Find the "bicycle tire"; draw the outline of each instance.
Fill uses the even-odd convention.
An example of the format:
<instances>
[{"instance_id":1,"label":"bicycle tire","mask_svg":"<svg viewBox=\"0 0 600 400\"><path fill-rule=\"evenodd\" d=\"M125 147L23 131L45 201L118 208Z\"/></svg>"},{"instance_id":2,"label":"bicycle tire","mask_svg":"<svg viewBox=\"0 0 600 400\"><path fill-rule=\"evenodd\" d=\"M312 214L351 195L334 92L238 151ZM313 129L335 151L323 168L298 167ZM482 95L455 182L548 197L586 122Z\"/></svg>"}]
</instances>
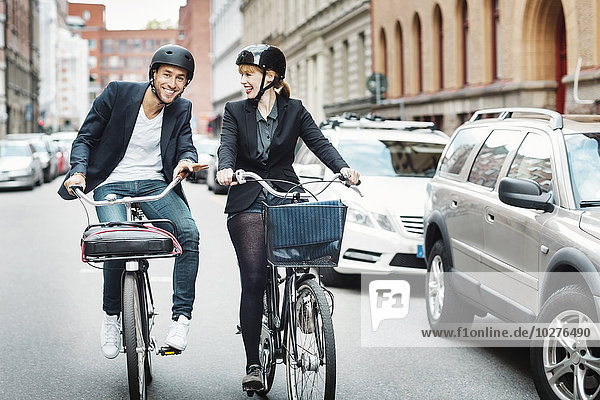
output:
<instances>
[{"instance_id":1,"label":"bicycle tire","mask_svg":"<svg viewBox=\"0 0 600 400\"><path fill-rule=\"evenodd\" d=\"M144 340L144 335L143 320L147 318L147 313L143 313L145 300L145 296L142 295L140 281L137 274L133 273L126 273L124 277L123 286L123 332L127 363L128 381L130 400L144 400L147 398L146 391L147 382L146 381L147 376L146 369L147 363L148 347ZM137 350L142 348L142 352Z\"/></svg>"},{"instance_id":2,"label":"bicycle tire","mask_svg":"<svg viewBox=\"0 0 600 400\"><path fill-rule=\"evenodd\" d=\"M263 298L263 310L262 323L259 347L259 354L261 365L263 368L263 377L264 389L257 391L258 394L264 396L271 390L274 379L276 367L277 366L275 352L275 334L270 322L268 313L269 307L266 292Z\"/></svg>"},{"instance_id":3,"label":"bicycle tire","mask_svg":"<svg viewBox=\"0 0 600 400\"><path fill-rule=\"evenodd\" d=\"M334 331L330 308L323 288L313 278L301 282L296 291L296 303L294 307L294 315L287 320L288 329L286 337L286 372L288 391L288 398L292 400L334 400L336 389L336 355Z\"/></svg>"}]
</instances>

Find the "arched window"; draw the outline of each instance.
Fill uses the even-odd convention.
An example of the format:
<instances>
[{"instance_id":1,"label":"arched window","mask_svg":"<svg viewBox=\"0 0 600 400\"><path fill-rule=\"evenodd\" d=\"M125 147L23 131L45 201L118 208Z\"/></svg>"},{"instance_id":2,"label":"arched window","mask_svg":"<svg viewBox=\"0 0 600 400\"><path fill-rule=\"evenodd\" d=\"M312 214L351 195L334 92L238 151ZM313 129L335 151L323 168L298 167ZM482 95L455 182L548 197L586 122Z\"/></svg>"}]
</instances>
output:
<instances>
[{"instance_id":1,"label":"arched window","mask_svg":"<svg viewBox=\"0 0 600 400\"><path fill-rule=\"evenodd\" d=\"M423 80L422 57L422 33L421 22L419 16L415 13L413 20L413 26L414 48L414 70L416 74L417 78L417 92L420 93L423 91Z\"/></svg>"},{"instance_id":2,"label":"arched window","mask_svg":"<svg viewBox=\"0 0 600 400\"><path fill-rule=\"evenodd\" d=\"M466 0L458 0L458 15L460 23L459 25L460 33L460 39L459 43L460 47L460 55L458 59L460 64L459 73L459 79L460 77L459 86L465 86L468 82L468 44L469 40L468 35L468 9Z\"/></svg>"},{"instance_id":3,"label":"arched window","mask_svg":"<svg viewBox=\"0 0 600 400\"><path fill-rule=\"evenodd\" d=\"M444 59L443 54L444 44L443 25L443 21L440 6L436 4L433 17L434 21L434 50L433 54L434 60L434 67L437 72L437 76L435 78L437 81L435 87L439 90L444 89Z\"/></svg>"},{"instance_id":4,"label":"arched window","mask_svg":"<svg viewBox=\"0 0 600 400\"><path fill-rule=\"evenodd\" d=\"M388 71L387 70L388 66L387 53L387 39L385 29L381 28L379 36L378 59L376 67L378 71L375 72L381 72L387 76Z\"/></svg>"},{"instance_id":5,"label":"arched window","mask_svg":"<svg viewBox=\"0 0 600 400\"><path fill-rule=\"evenodd\" d=\"M405 86L404 83L404 45L403 41L402 28L399 20L396 24L395 34L396 38L396 43L397 59L395 64L396 68L394 72L394 92L400 96L404 95Z\"/></svg>"}]
</instances>

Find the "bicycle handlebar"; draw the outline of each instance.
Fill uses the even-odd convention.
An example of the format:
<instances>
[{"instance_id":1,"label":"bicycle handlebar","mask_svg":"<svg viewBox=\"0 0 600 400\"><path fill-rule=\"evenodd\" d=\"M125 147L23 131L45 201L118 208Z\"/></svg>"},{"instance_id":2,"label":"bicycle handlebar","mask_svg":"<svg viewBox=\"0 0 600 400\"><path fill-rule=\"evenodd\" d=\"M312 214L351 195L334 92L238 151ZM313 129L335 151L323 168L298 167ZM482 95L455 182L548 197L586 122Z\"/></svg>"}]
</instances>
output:
<instances>
[{"instance_id":1,"label":"bicycle handlebar","mask_svg":"<svg viewBox=\"0 0 600 400\"><path fill-rule=\"evenodd\" d=\"M289 198L289 197L297 199L309 200L314 198L313 194L309 192L300 192L296 191L292 192L280 192L276 190L265 181L269 181L269 179L265 179L253 172L252 172L239 169L234 172L233 180L238 182L240 184L246 183L247 177L257 182L271 194L280 198ZM337 172L331 182L338 178L341 182L347 179L341 174ZM346 187L350 187L359 193L362 198L362 193L354 186L345 183ZM289 183L300 186L301 187L303 185L290 182Z\"/></svg>"},{"instance_id":2,"label":"bicycle handlebar","mask_svg":"<svg viewBox=\"0 0 600 400\"><path fill-rule=\"evenodd\" d=\"M71 186L70 188L76 196L80 199L93 206L103 206L119 204L128 204L155 201L161 199L165 196L176 186L182 181L186 174L182 172L176 176L176 178L158 195L135 197L128 197L118 198L114 195L108 195L106 200L98 201L91 198L83 192L82 187L78 186Z\"/></svg>"}]
</instances>

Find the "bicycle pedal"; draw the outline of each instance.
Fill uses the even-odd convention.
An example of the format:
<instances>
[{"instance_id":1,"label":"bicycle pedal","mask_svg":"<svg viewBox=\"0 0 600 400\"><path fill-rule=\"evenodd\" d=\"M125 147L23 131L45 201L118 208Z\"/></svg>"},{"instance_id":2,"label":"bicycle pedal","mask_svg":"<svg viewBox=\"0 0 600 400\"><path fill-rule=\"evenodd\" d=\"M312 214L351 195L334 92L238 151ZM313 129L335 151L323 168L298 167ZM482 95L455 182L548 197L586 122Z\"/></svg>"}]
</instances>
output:
<instances>
[{"instance_id":1,"label":"bicycle pedal","mask_svg":"<svg viewBox=\"0 0 600 400\"><path fill-rule=\"evenodd\" d=\"M182 351L169 346L164 346L157 350L159 351L156 353L162 356L166 356L177 355L181 354Z\"/></svg>"}]
</instances>

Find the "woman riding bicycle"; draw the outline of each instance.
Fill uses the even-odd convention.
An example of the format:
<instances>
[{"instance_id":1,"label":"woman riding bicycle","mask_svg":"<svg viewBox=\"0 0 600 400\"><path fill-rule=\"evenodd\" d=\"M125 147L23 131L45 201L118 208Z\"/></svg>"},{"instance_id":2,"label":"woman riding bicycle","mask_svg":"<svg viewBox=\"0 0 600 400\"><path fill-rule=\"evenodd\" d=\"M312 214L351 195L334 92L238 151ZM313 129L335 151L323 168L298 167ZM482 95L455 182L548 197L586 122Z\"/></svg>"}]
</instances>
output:
<instances>
[{"instance_id":1,"label":"woman riding bicycle","mask_svg":"<svg viewBox=\"0 0 600 400\"><path fill-rule=\"evenodd\" d=\"M219 166L217 177L218 184L230 186L225 210L228 230L237 255L241 282L240 323L246 355L246 375L241 382L244 389L261 390L264 386L259 358L259 343L264 292L267 280L266 257L263 222L261 217L262 203L275 204L280 202L270 194L265 192L256 181L237 186L233 181L234 169L240 169L255 172L265 179L278 179L299 183L292 166L296 142L300 137L322 162L334 172L339 172L346 176L350 184L358 184L360 174L349 167L337 151L325 137L315 123L312 117L299 100L290 99L290 86L285 82L286 60L281 50L266 43L246 47L241 51L236 60L241 77L240 82L245 90L247 99L226 104L224 113L220 147L218 152ZM278 189L286 191L292 188L290 184L274 182Z\"/></svg>"}]
</instances>

